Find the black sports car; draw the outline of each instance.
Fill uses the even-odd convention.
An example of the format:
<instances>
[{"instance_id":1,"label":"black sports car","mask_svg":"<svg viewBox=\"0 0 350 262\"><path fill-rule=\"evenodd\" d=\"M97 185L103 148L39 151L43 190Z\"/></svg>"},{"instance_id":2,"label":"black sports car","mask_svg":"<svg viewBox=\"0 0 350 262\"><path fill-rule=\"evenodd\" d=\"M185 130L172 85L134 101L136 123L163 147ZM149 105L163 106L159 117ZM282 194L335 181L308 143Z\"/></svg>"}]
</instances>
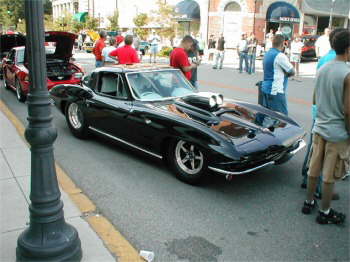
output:
<instances>
[{"instance_id":1,"label":"black sports car","mask_svg":"<svg viewBox=\"0 0 350 262\"><path fill-rule=\"evenodd\" d=\"M245 174L266 166L286 162L305 145L303 138L305 134L301 127L289 117L269 110L257 105L235 100L224 100L221 94L197 92L178 69L157 65L139 64L98 68L85 78L82 85L58 85L49 91L57 107L65 116L71 132L78 138L87 138L90 133L98 134L127 145L150 155L166 160L170 165L179 179L190 184L194 184L200 181L209 169L230 179L233 175Z\"/></svg>"}]
</instances>

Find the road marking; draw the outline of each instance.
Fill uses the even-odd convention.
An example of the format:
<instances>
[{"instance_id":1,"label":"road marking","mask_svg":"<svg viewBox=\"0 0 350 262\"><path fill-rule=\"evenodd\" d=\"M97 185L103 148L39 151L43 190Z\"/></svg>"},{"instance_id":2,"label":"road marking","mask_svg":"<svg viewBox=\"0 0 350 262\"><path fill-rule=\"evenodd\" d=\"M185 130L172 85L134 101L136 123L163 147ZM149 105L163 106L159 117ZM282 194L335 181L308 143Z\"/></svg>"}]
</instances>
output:
<instances>
[{"instance_id":1,"label":"road marking","mask_svg":"<svg viewBox=\"0 0 350 262\"><path fill-rule=\"evenodd\" d=\"M234 90L245 93L258 95L257 87L251 89L238 87L220 83L208 81L199 80L198 82L201 84L221 88L229 89ZM289 103L290 102L301 105L310 106L313 104L309 101L302 99L290 97L288 99Z\"/></svg>"},{"instance_id":2,"label":"road marking","mask_svg":"<svg viewBox=\"0 0 350 262\"><path fill-rule=\"evenodd\" d=\"M95 204L84 194L80 188L78 188L68 175L56 162L55 162L57 178L62 190L66 192L72 201L74 202L81 212L87 215L85 218L89 224L104 243L104 244L113 255L118 258L118 261L125 262L135 261L136 262L145 262L139 256L137 251L115 227L106 218L99 214L95 214L96 208ZM30 146L24 137L25 128L22 123L7 106L4 102L0 100L0 109L11 122L14 126L22 139Z\"/></svg>"}]
</instances>

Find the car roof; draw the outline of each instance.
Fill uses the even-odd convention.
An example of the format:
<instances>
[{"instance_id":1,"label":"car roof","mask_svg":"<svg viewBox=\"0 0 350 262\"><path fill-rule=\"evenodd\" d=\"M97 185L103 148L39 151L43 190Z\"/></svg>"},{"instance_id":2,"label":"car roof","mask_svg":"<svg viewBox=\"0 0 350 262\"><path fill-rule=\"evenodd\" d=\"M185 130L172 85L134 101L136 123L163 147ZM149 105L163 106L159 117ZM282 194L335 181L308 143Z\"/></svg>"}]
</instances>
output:
<instances>
[{"instance_id":1,"label":"car roof","mask_svg":"<svg viewBox=\"0 0 350 262\"><path fill-rule=\"evenodd\" d=\"M120 64L112 65L111 65L107 67L100 67L96 69L95 68L95 72L101 72L99 71L110 72L121 73L121 72L125 73L132 72L154 71L169 69L174 69L174 68L166 64L162 64L142 63L136 63L138 64L125 65L127 64L118 65Z\"/></svg>"}]
</instances>

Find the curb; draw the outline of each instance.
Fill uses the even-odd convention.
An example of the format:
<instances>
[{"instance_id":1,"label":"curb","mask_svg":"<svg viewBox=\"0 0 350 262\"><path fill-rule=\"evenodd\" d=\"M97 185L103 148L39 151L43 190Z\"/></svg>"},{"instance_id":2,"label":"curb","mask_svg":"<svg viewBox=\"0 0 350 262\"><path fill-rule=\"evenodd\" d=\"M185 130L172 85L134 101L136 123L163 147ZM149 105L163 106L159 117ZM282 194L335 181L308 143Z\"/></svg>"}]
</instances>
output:
<instances>
[{"instance_id":1,"label":"curb","mask_svg":"<svg viewBox=\"0 0 350 262\"><path fill-rule=\"evenodd\" d=\"M82 213L82 217L91 227L103 242L112 255L122 262L127 262L131 261L140 262L144 261L139 255L137 251L126 239L112 224L108 219L101 215L96 213L96 206L75 184L59 165L55 162L57 178L60 186L63 191L67 193L72 202L77 206ZM22 140L30 147L24 137L24 133L25 129L20 120L16 117L2 100L0 100L0 109L15 127Z\"/></svg>"}]
</instances>

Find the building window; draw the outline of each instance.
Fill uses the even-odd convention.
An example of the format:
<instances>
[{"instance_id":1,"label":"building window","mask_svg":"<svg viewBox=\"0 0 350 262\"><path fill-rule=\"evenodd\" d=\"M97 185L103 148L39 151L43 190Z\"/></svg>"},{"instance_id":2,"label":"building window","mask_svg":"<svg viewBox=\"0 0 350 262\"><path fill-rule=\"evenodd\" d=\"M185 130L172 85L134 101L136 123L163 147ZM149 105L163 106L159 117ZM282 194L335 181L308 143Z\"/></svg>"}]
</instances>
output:
<instances>
[{"instance_id":1,"label":"building window","mask_svg":"<svg viewBox=\"0 0 350 262\"><path fill-rule=\"evenodd\" d=\"M236 2L231 2L227 4L224 9L225 13L226 11L231 12L240 12L241 10L241 9L240 5Z\"/></svg>"}]
</instances>

